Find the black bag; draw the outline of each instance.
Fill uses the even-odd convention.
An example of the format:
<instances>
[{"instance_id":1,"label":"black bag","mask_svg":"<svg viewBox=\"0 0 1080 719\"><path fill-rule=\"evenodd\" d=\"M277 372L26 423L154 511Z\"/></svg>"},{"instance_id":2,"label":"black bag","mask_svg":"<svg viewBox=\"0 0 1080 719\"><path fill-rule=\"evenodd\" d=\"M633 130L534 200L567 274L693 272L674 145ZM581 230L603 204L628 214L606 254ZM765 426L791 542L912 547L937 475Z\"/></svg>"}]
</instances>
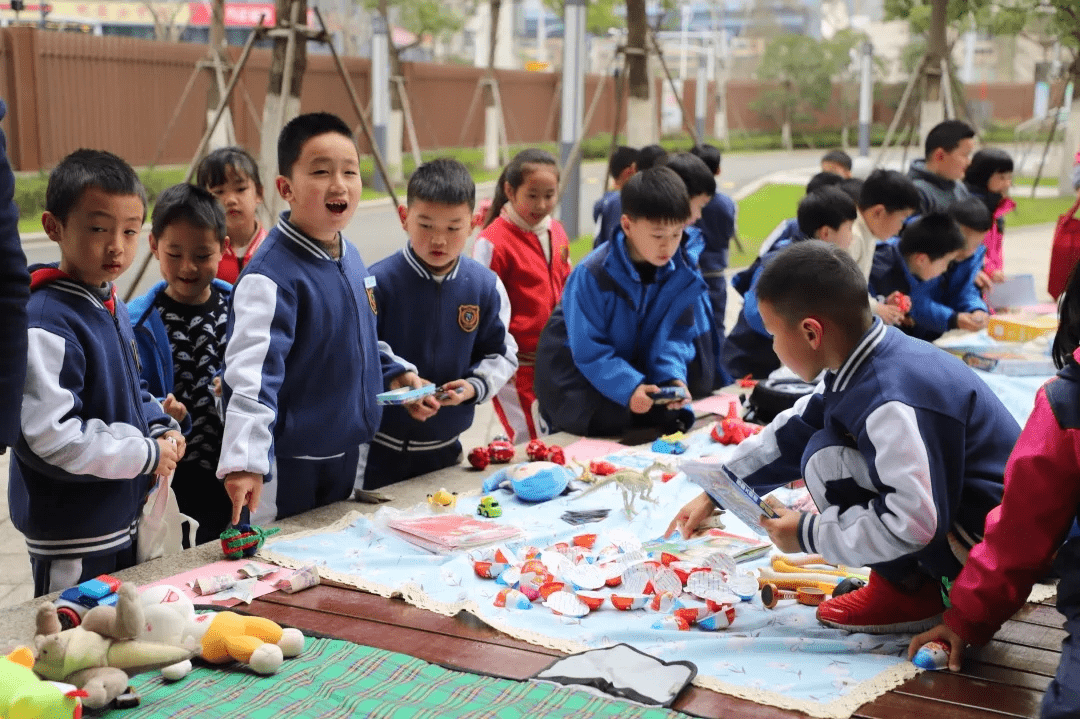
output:
<instances>
[{"instance_id":1,"label":"black bag","mask_svg":"<svg viewBox=\"0 0 1080 719\"><path fill-rule=\"evenodd\" d=\"M816 386L796 378L784 378L780 379L767 379L759 381L749 396L747 403L748 409L744 418L748 421L764 425L769 423L780 413L794 406L798 399L813 392Z\"/></svg>"}]
</instances>

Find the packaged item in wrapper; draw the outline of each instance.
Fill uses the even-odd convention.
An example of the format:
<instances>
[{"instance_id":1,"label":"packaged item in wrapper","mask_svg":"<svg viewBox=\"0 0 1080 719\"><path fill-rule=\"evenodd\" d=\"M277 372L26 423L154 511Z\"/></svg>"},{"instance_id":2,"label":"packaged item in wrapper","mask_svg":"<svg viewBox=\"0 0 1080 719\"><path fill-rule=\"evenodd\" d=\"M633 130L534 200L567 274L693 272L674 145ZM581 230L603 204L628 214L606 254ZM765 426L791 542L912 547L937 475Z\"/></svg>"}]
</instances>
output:
<instances>
[{"instance_id":1,"label":"packaged item in wrapper","mask_svg":"<svg viewBox=\"0 0 1080 719\"><path fill-rule=\"evenodd\" d=\"M233 587L238 583L238 579L230 574L225 574L209 577L199 577L193 584L193 588L196 593L203 596L217 593Z\"/></svg>"},{"instance_id":2,"label":"packaged item in wrapper","mask_svg":"<svg viewBox=\"0 0 1080 719\"><path fill-rule=\"evenodd\" d=\"M318 585L320 582L318 571L316 565L311 565L302 568L290 575L279 580L274 584L275 588L290 594Z\"/></svg>"}]
</instances>

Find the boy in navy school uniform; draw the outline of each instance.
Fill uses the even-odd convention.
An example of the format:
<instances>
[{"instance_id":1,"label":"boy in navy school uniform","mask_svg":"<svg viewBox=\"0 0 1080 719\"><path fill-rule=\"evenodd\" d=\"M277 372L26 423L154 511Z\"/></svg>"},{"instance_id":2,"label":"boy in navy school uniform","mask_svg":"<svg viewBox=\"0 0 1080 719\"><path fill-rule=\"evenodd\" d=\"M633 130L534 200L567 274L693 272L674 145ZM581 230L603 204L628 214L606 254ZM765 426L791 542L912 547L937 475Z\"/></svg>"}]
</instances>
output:
<instances>
[{"instance_id":1,"label":"boy in navy school uniform","mask_svg":"<svg viewBox=\"0 0 1080 719\"><path fill-rule=\"evenodd\" d=\"M988 325L988 307L976 280L983 267L986 251L983 238L992 225L993 219L985 204L978 198L970 196L952 203L947 212L958 226L964 239L964 246L942 274L927 285L924 291L918 294L918 302L913 301L911 315L916 324L925 330L922 338L932 341L950 329L977 331Z\"/></svg>"},{"instance_id":2,"label":"boy in navy school uniform","mask_svg":"<svg viewBox=\"0 0 1080 719\"><path fill-rule=\"evenodd\" d=\"M196 544L216 540L227 527L231 516L231 502L216 474L222 439L222 421L218 413L214 384L224 356L228 308L233 286L214 277L227 242L225 213L214 196L200 187L184 183L165 189L158 197L151 218L150 246L165 279L131 302L129 309L141 361L141 375L154 397L164 398L165 410L186 424L187 451L178 465L171 484L181 512L199 522L195 537Z\"/></svg>"},{"instance_id":3,"label":"boy in navy school uniform","mask_svg":"<svg viewBox=\"0 0 1080 719\"><path fill-rule=\"evenodd\" d=\"M724 271L728 268L729 245L736 232L737 222L737 207L733 199L717 189L701 211L701 215L695 224L701 232L706 245L699 259L699 265L703 276L709 288L708 293L721 348L725 337L725 318L727 299L727 283ZM704 162L716 179L721 173L721 151L713 145L704 144L693 147L690 152Z\"/></svg>"},{"instance_id":4,"label":"boy in navy school uniform","mask_svg":"<svg viewBox=\"0 0 1080 719\"><path fill-rule=\"evenodd\" d=\"M171 473L185 450L178 424L141 383L135 342L125 304L117 297L113 282L132 264L145 215L145 192L134 170L124 161L108 152L79 150L65 157L50 174L42 223L47 236L60 246L60 264L32 267L26 384L22 400L21 431L10 467L8 495L13 524L26 536L37 597L135 564L137 518L156 475Z\"/></svg>"},{"instance_id":5,"label":"boy in navy school uniform","mask_svg":"<svg viewBox=\"0 0 1080 719\"><path fill-rule=\"evenodd\" d=\"M632 427L655 427L666 433L692 426L694 413L684 407L689 399L663 404L651 397L663 386L677 386L686 391L688 356L692 356L696 326L695 307L707 288L699 273L689 265L680 245L691 210L685 182L668 167L656 167L635 174L622 189L622 230L612 241L590 253L570 274L562 298L542 332L537 351L535 385L540 411L552 431L565 431L586 436L618 436Z\"/></svg>"},{"instance_id":6,"label":"boy in navy school uniform","mask_svg":"<svg viewBox=\"0 0 1080 719\"><path fill-rule=\"evenodd\" d=\"M618 146L609 161L608 171L613 181L613 188L598 199L593 208L593 218L597 228L593 244L594 249L613 238L614 234L618 231L621 214L620 192L623 185L637 170L638 149L626 146Z\"/></svg>"},{"instance_id":7,"label":"boy in navy school uniform","mask_svg":"<svg viewBox=\"0 0 1080 719\"><path fill-rule=\"evenodd\" d=\"M369 273L377 279L375 290L378 336L415 364L420 377L439 385L437 414L419 422L401 406L384 407L381 426L371 442L363 488L371 490L459 463L462 449L458 436L473 424L475 406L495 396L517 369L516 343L507 330L511 309L505 289L494 271L461 254L472 229L471 219L475 201L475 185L466 167L456 160L444 158L422 164L410 175L406 206L399 207L399 215L409 241L404 249L372 266Z\"/></svg>"},{"instance_id":8,"label":"boy in navy school uniform","mask_svg":"<svg viewBox=\"0 0 1080 719\"><path fill-rule=\"evenodd\" d=\"M897 292L910 296L911 310L908 317L898 325L907 333L929 341L941 334L920 323L917 308L925 308L928 302L927 294L934 285L934 281L941 276L964 248L964 237L958 225L944 212L934 212L918 217L903 228L898 240L878 243L870 280L870 293L880 302L887 302L892 295Z\"/></svg>"},{"instance_id":9,"label":"boy in navy school uniform","mask_svg":"<svg viewBox=\"0 0 1080 719\"><path fill-rule=\"evenodd\" d=\"M868 586L820 603L816 613L820 623L847 631L873 633L916 632L935 626L944 609L943 589L958 575L968 552L981 538L987 513L1001 502L1004 466L1020 432L1017 423L998 398L960 359L884 325L870 310L863 275L849 254L823 242L807 241L788 248L764 269L757 286L762 317L784 364L809 383L828 369L818 389L775 418L762 432L741 443L720 470L764 493L803 477L820 513L798 512L774 505L779 517L760 521L780 551L819 553L830 563L871 567ZM667 529L688 537L716 507L708 494L701 494L681 509Z\"/></svg>"},{"instance_id":10,"label":"boy in navy school uniform","mask_svg":"<svg viewBox=\"0 0 1080 719\"><path fill-rule=\"evenodd\" d=\"M27 350L27 316L26 307L29 297L29 276L18 230L19 211L13 200L15 179L7 157L5 134L0 129L0 346L5 348L0 357L0 455L18 440L20 419L19 415L26 372ZM0 100L0 121L5 117L6 104Z\"/></svg>"},{"instance_id":11,"label":"boy in navy school uniform","mask_svg":"<svg viewBox=\"0 0 1080 719\"><path fill-rule=\"evenodd\" d=\"M850 155L842 150L833 150L826 153L820 160L820 168L822 172L829 172L840 176L845 179L852 178L853 161Z\"/></svg>"},{"instance_id":12,"label":"boy in navy school uniform","mask_svg":"<svg viewBox=\"0 0 1080 719\"><path fill-rule=\"evenodd\" d=\"M772 346L772 339L761 318L754 289L763 269L792 243L766 255L758 265L744 297L743 307L735 326L728 335L723 350L723 363L730 376L739 378L749 375L757 379L765 379L782 365ZM847 193L835 186L827 185L807 194L800 202L797 212L800 233L806 237L835 244L847 251L853 239L852 231L857 215L855 203Z\"/></svg>"},{"instance_id":13,"label":"boy in navy school uniform","mask_svg":"<svg viewBox=\"0 0 1080 719\"><path fill-rule=\"evenodd\" d=\"M918 189L922 200L920 212L924 214L934 211L946 211L951 204L970 195L963 181L974 147L976 132L971 126L961 120L945 120L932 128L925 139L925 158L913 160L908 173Z\"/></svg>"},{"instance_id":14,"label":"boy in navy school uniform","mask_svg":"<svg viewBox=\"0 0 1080 719\"><path fill-rule=\"evenodd\" d=\"M382 415L375 396L387 387L422 386L413 366L395 356L388 345L378 342L376 330L375 278L368 273L356 248L341 235L356 209L361 193L359 157L350 128L339 118L326 112L296 116L279 135L277 191L289 206L238 279L230 309L222 385L225 414L222 449L217 471L233 503L232 523L237 524L246 505L257 524L349 498L361 485L368 444L378 429ZM428 416L434 411L425 403L409 405L418 416Z\"/></svg>"}]
</instances>

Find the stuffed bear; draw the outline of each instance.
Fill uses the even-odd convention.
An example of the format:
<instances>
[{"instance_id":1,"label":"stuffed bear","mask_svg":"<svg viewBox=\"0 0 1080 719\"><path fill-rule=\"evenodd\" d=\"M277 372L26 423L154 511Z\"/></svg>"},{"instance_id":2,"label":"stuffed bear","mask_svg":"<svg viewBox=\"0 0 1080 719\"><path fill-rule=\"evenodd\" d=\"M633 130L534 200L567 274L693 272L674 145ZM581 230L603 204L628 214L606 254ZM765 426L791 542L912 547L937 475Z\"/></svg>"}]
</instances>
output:
<instances>
[{"instance_id":1,"label":"stuffed bear","mask_svg":"<svg viewBox=\"0 0 1080 719\"><path fill-rule=\"evenodd\" d=\"M80 626L62 631L55 605L48 603L39 608L37 616L37 631L34 641L37 657L33 670L44 679L72 684L86 691L85 706L89 708L102 708L126 690L130 676L141 672L155 670L190 658L194 651L178 646L137 639L144 623L144 614L134 585L122 584L118 591L118 601L116 607L98 606L88 611Z\"/></svg>"}]
</instances>

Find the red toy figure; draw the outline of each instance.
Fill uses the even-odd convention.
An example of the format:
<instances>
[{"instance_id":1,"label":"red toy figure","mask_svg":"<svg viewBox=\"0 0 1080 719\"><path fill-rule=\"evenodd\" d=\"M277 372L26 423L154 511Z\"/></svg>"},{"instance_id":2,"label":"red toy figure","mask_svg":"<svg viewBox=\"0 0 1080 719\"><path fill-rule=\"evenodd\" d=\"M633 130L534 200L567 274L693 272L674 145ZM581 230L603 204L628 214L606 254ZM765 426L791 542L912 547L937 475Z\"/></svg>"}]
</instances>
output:
<instances>
[{"instance_id":1,"label":"red toy figure","mask_svg":"<svg viewBox=\"0 0 1080 719\"><path fill-rule=\"evenodd\" d=\"M747 374L746 376L738 380L737 383L740 387L745 388L752 388L756 386L757 380L753 379L752 374Z\"/></svg>"},{"instance_id":2,"label":"red toy figure","mask_svg":"<svg viewBox=\"0 0 1080 719\"><path fill-rule=\"evenodd\" d=\"M617 471L617 467L610 462L602 460L591 460L589 466L589 472L595 476L606 476L612 474Z\"/></svg>"},{"instance_id":3,"label":"red toy figure","mask_svg":"<svg viewBox=\"0 0 1080 719\"><path fill-rule=\"evenodd\" d=\"M504 437L498 437L489 444L487 449L492 462L497 463L508 463L513 459L515 451L513 445Z\"/></svg>"},{"instance_id":4,"label":"red toy figure","mask_svg":"<svg viewBox=\"0 0 1080 719\"><path fill-rule=\"evenodd\" d=\"M469 464L476 469L481 470L485 469L489 464L491 460L488 450L484 447L476 447L469 452L468 459Z\"/></svg>"},{"instance_id":5,"label":"red toy figure","mask_svg":"<svg viewBox=\"0 0 1080 719\"><path fill-rule=\"evenodd\" d=\"M714 426L711 432L711 436L713 440L725 445L738 444L748 437L761 431L761 426L745 422L739 415L735 402L731 402L727 416Z\"/></svg>"},{"instance_id":6,"label":"red toy figure","mask_svg":"<svg viewBox=\"0 0 1080 719\"><path fill-rule=\"evenodd\" d=\"M558 465L565 465L565 458L563 448L557 445L553 445L548 448L547 460Z\"/></svg>"},{"instance_id":7,"label":"red toy figure","mask_svg":"<svg viewBox=\"0 0 1080 719\"><path fill-rule=\"evenodd\" d=\"M886 298L886 304L894 306L903 313L906 314L910 312L912 305L910 297L903 293L898 291L895 291Z\"/></svg>"},{"instance_id":8,"label":"red toy figure","mask_svg":"<svg viewBox=\"0 0 1080 719\"><path fill-rule=\"evenodd\" d=\"M526 453L530 461L542 461L546 459L548 452L548 448L542 440L538 439L531 439L526 446Z\"/></svg>"}]
</instances>

